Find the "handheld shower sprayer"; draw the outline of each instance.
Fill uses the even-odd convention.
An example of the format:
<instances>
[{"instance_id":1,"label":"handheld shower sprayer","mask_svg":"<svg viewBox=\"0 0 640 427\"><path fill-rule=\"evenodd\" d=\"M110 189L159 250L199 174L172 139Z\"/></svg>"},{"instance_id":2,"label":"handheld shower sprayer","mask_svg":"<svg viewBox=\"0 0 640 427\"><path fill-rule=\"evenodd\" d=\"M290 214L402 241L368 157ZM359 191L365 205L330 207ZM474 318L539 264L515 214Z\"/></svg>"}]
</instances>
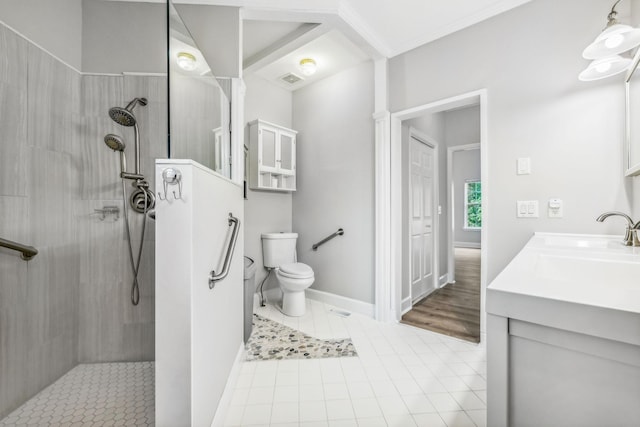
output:
<instances>
[{"instance_id":1,"label":"handheld shower sprayer","mask_svg":"<svg viewBox=\"0 0 640 427\"><path fill-rule=\"evenodd\" d=\"M118 151L120 154L120 162L121 176L126 173L126 157L124 151L126 147L123 140L120 136L113 134L108 134L104 137L104 141L107 146L114 151Z\"/></svg>"}]
</instances>

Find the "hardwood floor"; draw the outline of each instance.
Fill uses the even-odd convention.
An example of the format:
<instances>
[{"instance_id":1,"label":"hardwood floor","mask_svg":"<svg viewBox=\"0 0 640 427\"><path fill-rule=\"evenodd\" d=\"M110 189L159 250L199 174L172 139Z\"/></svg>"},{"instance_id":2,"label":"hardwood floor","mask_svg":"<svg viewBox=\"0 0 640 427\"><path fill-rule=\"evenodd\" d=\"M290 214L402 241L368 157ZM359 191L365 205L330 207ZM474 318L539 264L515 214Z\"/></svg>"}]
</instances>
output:
<instances>
[{"instance_id":1,"label":"hardwood floor","mask_svg":"<svg viewBox=\"0 0 640 427\"><path fill-rule=\"evenodd\" d=\"M402 323L433 331L476 343L480 341L480 249L455 248L455 274L456 282L435 291L422 300L414 304L413 308L402 317Z\"/></svg>"}]
</instances>

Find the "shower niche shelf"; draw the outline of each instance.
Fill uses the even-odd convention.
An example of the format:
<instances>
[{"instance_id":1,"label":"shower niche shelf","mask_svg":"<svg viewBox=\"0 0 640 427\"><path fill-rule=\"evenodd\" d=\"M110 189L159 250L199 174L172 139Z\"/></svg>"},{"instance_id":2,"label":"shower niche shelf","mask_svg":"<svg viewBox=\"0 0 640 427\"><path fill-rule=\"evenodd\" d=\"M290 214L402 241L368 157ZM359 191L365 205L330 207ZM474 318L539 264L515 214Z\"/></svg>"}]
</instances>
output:
<instances>
[{"instance_id":1,"label":"shower niche shelf","mask_svg":"<svg viewBox=\"0 0 640 427\"><path fill-rule=\"evenodd\" d=\"M296 131L277 125L260 120L249 122L249 187L254 190L289 192L296 191Z\"/></svg>"}]
</instances>

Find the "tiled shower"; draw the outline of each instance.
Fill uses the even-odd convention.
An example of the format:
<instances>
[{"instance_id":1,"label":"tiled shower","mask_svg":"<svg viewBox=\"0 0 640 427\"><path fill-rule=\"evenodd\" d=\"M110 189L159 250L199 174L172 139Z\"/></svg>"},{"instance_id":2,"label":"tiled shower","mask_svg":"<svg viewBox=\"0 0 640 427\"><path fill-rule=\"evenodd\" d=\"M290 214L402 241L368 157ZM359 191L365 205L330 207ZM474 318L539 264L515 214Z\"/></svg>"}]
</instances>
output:
<instances>
[{"instance_id":1,"label":"tiled shower","mask_svg":"<svg viewBox=\"0 0 640 427\"><path fill-rule=\"evenodd\" d=\"M109 107L122 106L135 97L147 97L148 106L135 110L140 125L142 169L154 189L154 159L166 157L167 76L155 74L83 74L59 60L4 25L0 25L0 218L0 237L35 246L40 253L28 263L12 252L0 249L0 419L79 364L102 362L149 361L154 360L154 221L148 223L140 275L140 304L134 307L129 300L132 274L126 246L118 155L103 144L104 134L113 133L123 136L128 143L127 152L133 158L132 130L116 125L107 114ZM132 232L134 248L138 247L142 216L134 213L129 216L134 221ZM99 214L105 206L117 206L119 214Z\"/></svg>"}]
</instances>

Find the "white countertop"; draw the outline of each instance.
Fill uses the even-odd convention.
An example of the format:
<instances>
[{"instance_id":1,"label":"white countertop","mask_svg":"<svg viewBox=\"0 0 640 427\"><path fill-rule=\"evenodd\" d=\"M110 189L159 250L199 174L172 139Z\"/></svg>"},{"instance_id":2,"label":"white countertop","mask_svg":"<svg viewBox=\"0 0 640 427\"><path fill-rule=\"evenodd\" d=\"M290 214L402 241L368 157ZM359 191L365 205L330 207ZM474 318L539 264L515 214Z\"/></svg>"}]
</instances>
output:
<instances>
[{"instance_id":1,"label":"white countertop","mask_svg":"<svg viewBox=\"0 0 640 427\"><path fill-rule=\"evenodd\" d=\"M519 253L487 288L487 313L542 324L548 326L640 345L640 248L623 246L621 236L607 236L536 233Z\"/></svg>"}]
</instances>

